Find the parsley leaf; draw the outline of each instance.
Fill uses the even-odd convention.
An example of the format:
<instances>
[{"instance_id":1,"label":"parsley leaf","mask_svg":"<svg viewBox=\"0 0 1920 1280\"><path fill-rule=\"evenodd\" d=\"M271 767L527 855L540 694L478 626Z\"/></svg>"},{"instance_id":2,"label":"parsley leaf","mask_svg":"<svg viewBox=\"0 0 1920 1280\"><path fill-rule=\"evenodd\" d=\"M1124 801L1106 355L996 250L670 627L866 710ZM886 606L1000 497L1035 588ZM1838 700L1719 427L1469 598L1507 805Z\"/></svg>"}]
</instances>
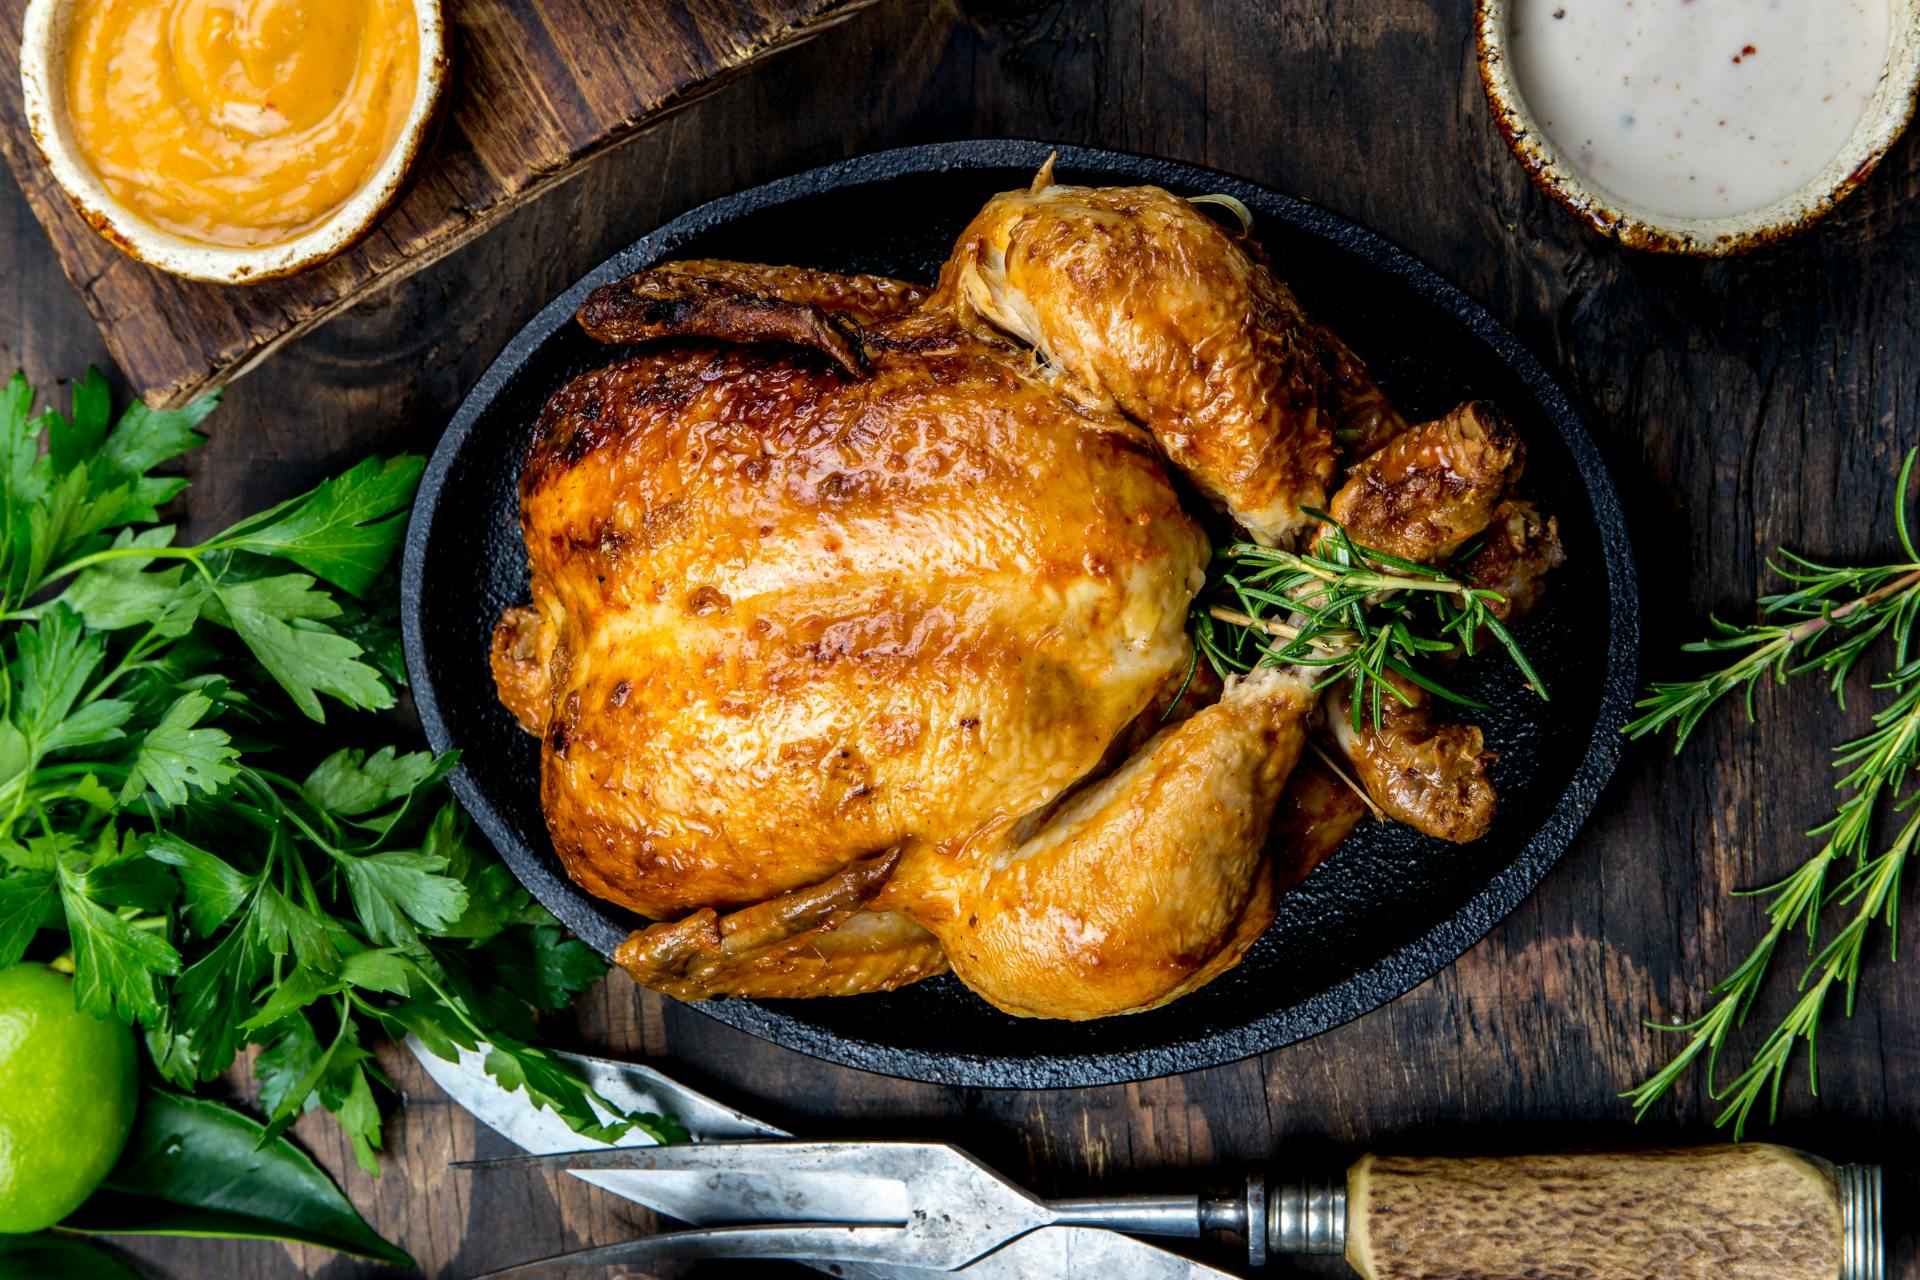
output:
<instances>
[{"instance_id":1,"label":"parsley leaf","mask_svg":"<svg viewBox=\"0 0 1920 1280\"><path fill-rule=\"evenodd\" d=\"M174 482L147 475L154 467L199 447L206 438L195 429L218 405L220 392L216 391L177 410L155 410L137 400L125 411L97 455L99 475L104 483L131 482L144 486L146 494L165 494L161 502L179 491Z\"/></svg>"},{"instance_id":2,"label":"parsley leaf","mask_svg":"<svg viewBox=\"0 0 1920 1280\"><path fill-rule=\"evenodd\" d=\"M29 742L43 747L67 718L104 656L104 643L84 631L80 617L65 606L55 606L37 626L19 631L15 642L16 658L11 672L14 686L12 721Z\"/></svg>"},{"instance_id":3,"label":"parsley leaf","mask_svg":"<svg viewBox=\"0 0 1920 1280\"><path fill-rule=\"evenodd\" d=\"M595 1115L594 1104L597 1097L574 1073L546 1053L508 1036L496 1034L490 1041L483 1061L484 1071L506 1090L525 1089L531 1101L564 1116ZM569 1120L570 1126L586 1138L605 1143L615 1143L636 1125L651 1131L651 1125L637 1118L581 1126Z\"/></svg>"},{"instance_id":4,"label":"parsley leaf","mask_svg":"<svg viewBox=\"0 0 1920 1280\"><path fill-rule=\"evenodd\" d=\"M354 707L379 710L393 705L394 694L376 669L362 661L360 646L314 621L338 613L338 606L322 593L312 590L314 578L296 574L234 583L220 582L213 588L226 622L236 631L259 662L310 719L324 722L325 716L317 695L327 693Z\"/></svg>"},{"instance_id":5,"label":"parsley leaf","mask_svg":"<svg viewBox=\"0 0 1920 1280\"><path fill-rule=\"evenodd\" d=\"M383 461L371 457L340 476L322 483L312 492L234 527L211 545L225 549L240 550L286 559L356 596L365 594L381 575L404 534L405 515L424 466L422 459L407 457Z\"/></svg>"},{"instance_id":6,"label":"parsley leaf","mask_svg":"<svg viewBox=\"0 0 1920 1280\"><path fill-rule=\"evenodd\" d=\"M290 954L300 963L328 973L337 972L342 960L337 945L323 922L314 913L291 902L273 885L261 885L251 913L251 925L261 944L274 956L284 957Z\"/></svg>"},{"instance_id":7,"label":"parsley leaf","mask_svg":"<svg viewBox=\"0 0 1920 1280\"><path fill-rule=\"evenodd\" d=\"M100 1018L117 1017L124 1022L157 1022L162 1009L156 977L180 972L180 955L166 938L95 902L86 892L86 880L63 862L58 873L60 894L75 961L74 990L77 1007Z\"/></svg>"},{"instance_id":8,"label":"parsley leaf","mask_svg":"<svg viewBox=\"0 0 1920 1280\"><path fill-rule=\"evenodd\" d=\"M175 807L186 803L190 787L211 795L234 778L239 754L227 732L217 728L195 728L213 708L213 702L198 690L182 694L143 738L120 794L120 803L127 804L149 788L166 803Z\"/></svg>"},{"instance_id":9,"label":"parsley leaf","mask_svg":"<svg viewBox=\"0 0 1920 1280\"><path fill-rule=\"evenodd\" d=\"M198 935L209 936L236 913L253 893L256 882L224 860L172 833L162 831L148 841L145 852L150 859L175 867L187 902L189 923Z\"/></svg>"},{"instance_id":10,"label":"parsley leaf","mask_svg":"<svg viewBox=\"0 0 1920 1280\"><path fill-rule=\"evenodd\" d=\"M379 944L405 946L419 942L415 924L434 932L456 921L467 908L467 891L459 881L443 875L447 859L425 853L392 851L363 855L342 855L338 862L347 877L356 911L370 938Z\"/></svg>"},{"instance_id":11,"label":"parsley leaf","mask_svg":"<svg viewBox=\"0 0 1920 1280\"><path fill-rule=\"evenodd\" d=\"M248 930L232 930L183 973L175 985L173 1010L167 1024L185 1043L179 1050L194 1079L211 1080L231 1065L249 1027L245 1020L252 1005L254 988L267 970L267 961ZM275 986L276 997L288 984Z\"/></svg>"},{"instance_id":12,"label":"parsley leaf","mask_svg":"<svg viewBox=\"0 0 1920 1280\"><path fill-rule=\"evenodd\" d=\"M436 770L436 760L430 752L398 754L391 745L368 756L361 750L343 749L324 759L302 783L303 792L319 807L336 815L353 818L410 795L427 782Z\"/></svg>"},{"instance_id":13,"label":"parsley leaf","mask_svg":"<svg viewBox=\"0 0 1920 1280\"><path fill-rule=\"evenodd\" d=\"M43 921L56 893L54 877L44 871L0 878L0 969L6 968L20 960Z\"/></svg>"}]
</instances>

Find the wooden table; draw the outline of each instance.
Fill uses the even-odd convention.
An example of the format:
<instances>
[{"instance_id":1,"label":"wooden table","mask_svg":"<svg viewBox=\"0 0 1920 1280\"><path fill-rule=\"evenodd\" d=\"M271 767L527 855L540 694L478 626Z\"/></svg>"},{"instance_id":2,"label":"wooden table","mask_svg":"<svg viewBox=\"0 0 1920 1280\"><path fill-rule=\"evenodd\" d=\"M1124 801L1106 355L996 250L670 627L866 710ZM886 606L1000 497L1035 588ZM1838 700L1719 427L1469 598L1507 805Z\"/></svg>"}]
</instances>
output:
<instances>
[{"instance_id":1,"label":"wooden table","mask_svg":"<svg viewBox=\"0 0 1920 1280\"><path fill-rule=\"evenodd\" d=\"M1891 478L1920 421L1920 148L1910 136L1863 191L1822 227L1784 247L1729 264L1663 260L1626 252L1580 228L1530 188L1492 129L1473 68L1469 0L995 0L967 5L889 0L690 110L465 250L290 347L233 388L193 466L194 521L207 526L282 497L372 450L429 449L459 398L524 319L603 256L688 206L751 183L873 148L969 135L1034 135L1165 154L1237 172L1350 214L1413 249L1489 306L1563 379L1607 454L1638 538L1651 672L1675 669L1675 649L1716 608L1740 616L1776 543L1846 558L1888 552ZM612 980L555 1037L616 1054L641 1055L755 1112L813 1134L951 1135L1046 1192L1163 1187L1273 1156L1334 1160L1370 1144L1525 1146L1706 1140L1714 1108L1692 1082L1637 1130L1615 1094L1660 1063L1666 1044L1639 1021L1698 1012L1703 990L1757 935L1758 906L1727 896L1798 863L1831 797L1827 745L1865 725L1872 697L1843 712L1811 681L1761 696L1759 724L1716 713L1677 761L1659 744L1634 746L1582 837L1535 895L1458 964L1392 1005L1315 1040L1251 1061L1172 1079L1069 1093L989 1093L900 1083L799 1058ZM502 1145L439 1095L403 1052L381 1058L401 1090L382 1179L361 1175L326 1122L295 1129L377 1227L415 1253L429 1276L455 1276L632 1232L644 1216L565 1177L450 1174L446 1161ZM1770 1135L1840 1158L1885 1160L1893 1171L1894 1277L1919 1278L1912 1179L1920 1127L1920 986L1876 952L1856 1017L1825 1028L1818 1100L1797 1075ZM0 193L0 368L21 365L43 386L100 358L101 346L12 187ZM154 1273L182 1277L389 1274L328 1255L258 1243L147 1242L132 1249ZM1770 1028L1788 995L1777 982L1753 1022Z\"/></svg>"}]
</instances>

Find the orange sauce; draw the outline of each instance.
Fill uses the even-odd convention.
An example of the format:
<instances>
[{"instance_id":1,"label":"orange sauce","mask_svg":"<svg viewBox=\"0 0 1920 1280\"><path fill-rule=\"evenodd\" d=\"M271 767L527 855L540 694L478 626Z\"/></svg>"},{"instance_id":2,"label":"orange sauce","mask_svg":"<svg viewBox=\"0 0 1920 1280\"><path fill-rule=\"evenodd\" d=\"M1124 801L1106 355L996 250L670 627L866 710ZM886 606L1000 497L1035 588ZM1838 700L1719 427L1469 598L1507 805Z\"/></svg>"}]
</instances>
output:
<instances>
[{"instance_id":1,"label":"orange sauce","mask_svg":"<svg viewBox=\"0 0 1920 1280\"><path fill-rule=\"evenodd\" d=\"M78 147L115 199L174 234L211 245L256 247L281 243L318 225L368 183L394 146L415 101L420 46L413 0L75 0L67 58L67 102Z\"/></svg>"}]
</instances>

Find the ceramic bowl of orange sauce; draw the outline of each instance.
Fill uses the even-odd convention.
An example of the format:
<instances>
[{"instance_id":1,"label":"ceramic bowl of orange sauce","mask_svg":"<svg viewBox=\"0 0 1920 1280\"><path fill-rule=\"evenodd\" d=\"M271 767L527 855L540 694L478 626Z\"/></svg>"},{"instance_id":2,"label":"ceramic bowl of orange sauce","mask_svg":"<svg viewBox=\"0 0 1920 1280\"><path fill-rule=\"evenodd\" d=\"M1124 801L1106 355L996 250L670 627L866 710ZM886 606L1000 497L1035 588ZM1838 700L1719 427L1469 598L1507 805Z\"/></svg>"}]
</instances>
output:
<instances>
[{"instance_id":1,"label":"ceramic bowl of orange sauce","mask_svg":"<svg viewBox=\"0 0 1920 1280\"><path fill-rule=\"evenodd\" d=\"M1581 220L1633 248L1701 256L1724 256L1758 248L1811 226L1864 182L1913 118L1920 89L1920 0L1477 0L1478 61L1495 123L1534 182Z\"/></svg>"},{"instance_id":2,"label":"ceramic bowl of orange sauce","mask_svg":"<svg viewBox=\"0 0 1920 1280\"><path fill-rule=\"evenodd\" d=\"M233 285L289 275L336 255L367 233L396 200L429 138L450 75L440 0L30 0L22 29L22 85L30 129L54 176L91 226L135 259L184 277Z\"/></svg>"}]
</instances>

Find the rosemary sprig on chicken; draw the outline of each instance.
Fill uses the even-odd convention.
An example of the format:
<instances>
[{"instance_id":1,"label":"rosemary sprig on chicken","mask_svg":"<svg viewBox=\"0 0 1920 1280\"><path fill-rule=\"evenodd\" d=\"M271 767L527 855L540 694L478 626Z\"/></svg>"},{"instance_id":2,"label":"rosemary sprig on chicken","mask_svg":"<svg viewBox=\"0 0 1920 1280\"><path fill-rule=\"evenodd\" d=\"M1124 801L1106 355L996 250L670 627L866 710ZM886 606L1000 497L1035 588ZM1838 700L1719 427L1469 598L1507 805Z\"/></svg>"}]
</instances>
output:
<instances>
[{"instance_id":1,"label":"rosemary sprig on chicken","mask_svg":"<svg viewBox=\"0 0 1920 1280\"><path fill-rule=\"evenodd\" d=\"M1725 1104L1715 1123L1732 1126L1737 1140L1762 1097L1772 1118L1800 1045L1806 1048L1810 1091L1818 1094L1817 1033L1834 992L1844 991L1844 1012L1851 1016L1868 942L1877 922L1885 922L1890 953L1896 949L1899 882L1920 837L1920 786L1908 787L1909 773L1920 760L1920 661L1912 657L1913 624L1920 609L1920 561L1909 528L1904 502L1916 460L1910 452L1900 472L1896 530L1904 560L1876 566L1836 567L1783 551L1770 565L1791 587L1758 599L1763 622L1737 627L1712 618L1713 635L1685 646L1684 651L1739 655L1694 679L1652 684L1625 732L1636 738L1671 729L1678 752L1710 707L1735 690L1743 691L1751 717L1759 681L1821 671L1843 707L1846 682L1875 642L1890 636L1894 653L1889 675L1872 686L1891 695L1869 732L1834 749L1843 797L1831 817L1808 833L1822 844L1785 878L1750 894L1767 898L1768 929L1736 968L1709 990L1715 1002L1698 1018L1675 1026L1649 1025L1687 1035L1687 1043L1663 1068L1625 1094L1642 1116L1705 1056L1710 1097ZM1719 1059L1767 981L1781 940L1804 929L1812 959L1799 978L1800 997L1737 1075L1720 1084ZM1893 839L1882 845L1876 837L1884 814L1903 815ZM1821 924L1836 919L1839 927L1822 944Z\"/></svg>"},{"instance_id":2,"label":"rosemary sprig on chicken","mask_svg":"<svg viewBox=\"0 0 1920 1280\"><path fill-rule=\"evenodd\" d=\"M1395 676L1449 702L1484 710L1483 705L1424 674L1415 663L1471 655L1489 639L1506 650L1535 692L1546 698L1546 687L1498 615L1500 607L1509 603L1501 592L1466 582L1441 570L1359 544L1337 523L1326 517L1324 533L1305 554L1248 543L1234 543L1215 552L1206 589L1196 599L1192 622L1196 649L1223 679L1261 665L1295 665L1325 669L1319 687L1346 684L1352 726L1359 728L1363 717L1380 727L1384 698L1412 706L1412 696L1393 680ZM1478 547L1470 547L1459 559L1469 562Z\"/></svg>"}]
</instances>

